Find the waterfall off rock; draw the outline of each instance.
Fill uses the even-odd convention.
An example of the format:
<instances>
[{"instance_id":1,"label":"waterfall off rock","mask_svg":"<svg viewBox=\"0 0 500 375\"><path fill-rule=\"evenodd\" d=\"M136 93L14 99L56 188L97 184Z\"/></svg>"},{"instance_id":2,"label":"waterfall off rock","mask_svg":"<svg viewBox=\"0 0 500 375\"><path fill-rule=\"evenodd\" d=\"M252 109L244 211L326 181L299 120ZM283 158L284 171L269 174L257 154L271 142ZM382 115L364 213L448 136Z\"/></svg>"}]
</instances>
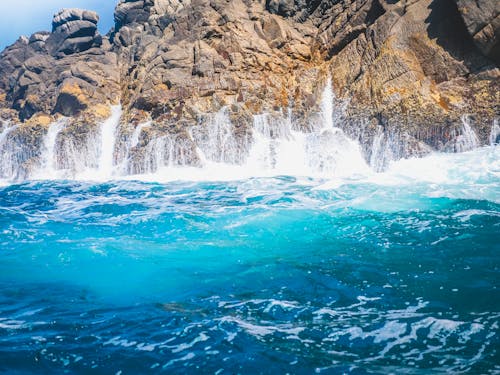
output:
<instances>
[{"instance_id":1,"label":"waterfall off rock","mask_svg":"<svg viewBox=\"0 0 500 375\"><path fill-rule=\"evenodd\" d=\"M492 126L489 138L490 144L491 146L496 145L500 143L500 129L499 120L497 119L495 119Z\"/></svg>"},{"instance_id":2,"label":"waterfall off rock","mask_svg":"<svg viewBox=\"0 0 500 375\"><path fill-rule=\"evenodd\" d=\"M322 122L323 128L328 129L334 129L333 115L334 117L334 96L331 77L328 77L325 87L323 91L320 105L321 107Z\"/></svg>"},{"instance_id":3,"label":"waterfall off rock","mask_svg":"<svg viewBox=\"0 0 500 375\"><path fill-rule=\"evenodd\" d=\"M137 146L140 140L140 137L143 130L151 126L151 122L149 120L149 122L138 124L132 134L130 141L130 147L132 148Z\"/></svg>"},{"instance_id":4,"label":"waterfall off rock","mask_svg":"<svg viewBox=\"0 0 500 375\"><path fill-rule=\"evenodd\" d=\"M234 126L230 118L226 107L224 107L218 112L207 116L195 127L191 129L191 137L197 149L198 155L204 166L211 163L241 164L245 157L245 149L247 145L245 141L239 137Z\"/></svg>"},{"instance_id":5,"label":"waterfall off rock","mask_svg":"<svg viewBox=\"0 0 500 375\"><path fill-rule=\"evenodd\" d=\"M291 108L283 112L254 114L251 128L240 127L233 123L227 107L223 107L219 112L200 116L198 124L188 127L181 133L167 133L157 130L152 120L133 126L122 122L122 106L113 106L109 118L96 126L88 128L78 141L67 132L69 119L61 118L48 126L37 150L19 146L16 134L19 127L4 123L0 136L0 179L9 181L26 179L56 179L105 180L120 178L148 179L161 181L172 180L231 180L259 176L293 175L326 178L348 178L383 171L393 162L399 159L400 139L379 125L373 135L367 159L363 154L357 139L350 138L337 124L343 116L343 105L336 99L331 82L328 78L322 92L318 115L306 126L298 124L294 119ZM461 126L448 148L455 152L469 151L479 146L480 142L472 127L468 116L463 116ZM490 144L496 143L500 134L500 128L496 121L491 128Z\"/></svg>"},{"instance_id":6,"label":"waterfall off rock","mask_svg":"<svg viewBox=\"0 0 500 375\"><path fill-rule=\"evenodd\" d=\"M111 117L102 123L100 131L100 152L98 170L98 177L101 179L110 179L113 175L113 171L115 148L118 127L120 122L122 111L120 106L113 106L111 110Z\"/></svg>"},{"instance_id":7,"label":"waterfall off rock","mask_svg":"<svg viewBox=\"0 0 500 375\"><path fill-rule=\"evenodd\" d=\"M461 134L456 138L455 145L455 152L463 152L472 150L475 148L477 148L480 143L478 138L476 134L472 128L470 124L471 120L469 116L465 115L461 118L462 122Z\"/></svg>"},{"instance_id":8,"label":"waterfall off rock","mask_svg":"<svg viewBox=\"0 0 500 375\"><path fill-rule=\"evenodd\" d=\"M0 178L3 178L7 180L13 180L19 177L18 175L20 167L16 153L16 143L9 139L10 135L19 127L16 125L11 125L8 123L6 123L0 134Z\"/></svg>"},{"instance_id":9,"label":"waterfall off rock","mask_svg":"<svg viewBox=\"0 0 500 375\"><path fill-rule=\"evenodd\" d=\"M57 142L59 134L63 129L66 123L66 119L64 118L49 125L47 132L43 140L43 143L41 157L41 166L35 172L33 177L39 179L54 179L58 178L58 165Z\"/></svg>"}]
</instances>

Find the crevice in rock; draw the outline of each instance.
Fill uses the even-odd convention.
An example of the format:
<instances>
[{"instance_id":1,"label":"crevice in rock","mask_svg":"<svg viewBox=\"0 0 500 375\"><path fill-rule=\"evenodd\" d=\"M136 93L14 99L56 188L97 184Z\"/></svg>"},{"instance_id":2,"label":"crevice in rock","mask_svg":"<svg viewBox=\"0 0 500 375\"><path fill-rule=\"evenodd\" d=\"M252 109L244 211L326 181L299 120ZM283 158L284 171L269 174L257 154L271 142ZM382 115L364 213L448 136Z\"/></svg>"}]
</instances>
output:
<instances>
[{"instance_id":1,"label":"crevice in rock","mask_svg":"<svg viewBox=\"0 0 500 375\"><path fill-rule=\"evenodd\" d=\"M361 29L357 29L352 31L346 35L344 37L340 42L336 43L333 47L329 49L327 56L327 60L331 60L330 59L341 51L349 44L358 37L358 36L366 31L366 27Z\"/></svg>"},{"instance_id":2,"label":"crevice in rock","mask_svg":"<svg viewBox=\"0 0 500 375\"><path fill-rule=\"evenodd\" d=\"M428 25L427 31L430 39L435 40L437 44L447 51L455 60L462 61L470 72L478 72L488 65L492 65L492 62L484 56L475 44L473 39L467 30L466 26L459 12L457 4L454 0L442 0L433 2L428 6L431 11L429 16L425 21Z\"/></svg>"},{"instance_id":3,"label":"crevice in rock","mask_svg":"<svg viewBox=\"0 0 500 375\"><path fill-rule=\"evenodd\" d=\"M56 105L54 109L54 113L59 113L63 115L68 117L76 115L85 109L86 109L86 105L82 103L74 95L67 93L61 93L58 97Z\"/></svg>"},{"instance_id":4,"label":"crevice in rock","mask_svg":"<svg viewBox=\"0 0 500 375\"><path fill-rule=\"evenodd\" d=\"M341 51L348 45L366 31L369 26L370 26L380 18L385 12L385 10L378 0L374 0L371 4L370 8L367 12L363 21L363 24L353 29L348 33L338 42L334 46L330 48L327 55L327 59L330 59Z\"/></svg>"},{"instance_id":5,"label":"crevice in rock","mask_svg":"<svg viewBox=\"0 0 500 375\"><path fill-rule=\"evenodd\" d=\"M375 21L385 13L385 10L381 4L379 0L374 0L369 10L366 15L365 20L365 24L367 27L374 23Z\"/></svg>"}]
</instances>

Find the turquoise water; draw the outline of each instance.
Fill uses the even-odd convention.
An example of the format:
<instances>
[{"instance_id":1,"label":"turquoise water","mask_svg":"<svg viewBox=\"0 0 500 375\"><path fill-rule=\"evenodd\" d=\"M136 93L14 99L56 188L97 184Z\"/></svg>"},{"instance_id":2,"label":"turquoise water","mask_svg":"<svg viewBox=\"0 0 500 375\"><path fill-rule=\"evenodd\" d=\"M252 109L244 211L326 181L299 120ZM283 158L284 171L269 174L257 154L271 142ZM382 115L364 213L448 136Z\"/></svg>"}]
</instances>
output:
<instances>
[{"instance_id":1,"label":"turquoise water","mask_svg":"<svg viewBox=\"0 0 500 375\"><path fill-rule=\"evenodd\" d=\"M100 183L69 181L34 181L0 187L0 373L76 373L131 374L163 371L167 373L350 373L357 374L500 373L499 336L500 308L499 277L500 196L498 150L489 148L457 156L438 156L420 161L403 161L386 174L332 181L285 176L226 182L166 182L117 181Z\"/></svg>"}]
</instances>

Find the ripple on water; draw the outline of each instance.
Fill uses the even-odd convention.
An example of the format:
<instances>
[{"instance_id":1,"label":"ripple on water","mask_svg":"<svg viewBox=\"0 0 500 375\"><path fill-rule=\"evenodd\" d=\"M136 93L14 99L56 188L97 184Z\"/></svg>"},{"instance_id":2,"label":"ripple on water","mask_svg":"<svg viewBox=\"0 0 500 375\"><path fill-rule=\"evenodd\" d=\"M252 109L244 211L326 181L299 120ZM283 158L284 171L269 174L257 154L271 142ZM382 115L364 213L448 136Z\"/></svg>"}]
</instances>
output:
<instances>
[{"instance_id":1,"label":"ripple on water","mask_svg":"<svg viewBox=\"0 0 500 375\"><path fill-rule=\"evenodd\" d=\"M235 182L179 182L166 184L120 181L100 184L85 182L29 182L0 189L0 371L61 372L143 373L152 370L176 373L269 373L351 372L356 373L498 373L500 298L498 290L499 248L497 239L499 230L498 180L491 174L475 174L481 185L479 190L465 178L464 164L457 165L463 173L451 173L446 180L403 177L412 172L400 166L392 170L392 178L407 181L388 184L361 178L336 184L334 190L315 189L326 181L291 177L252 179ZM439 165L450 162L445 155Z\"/></svg>"}]
</instances>

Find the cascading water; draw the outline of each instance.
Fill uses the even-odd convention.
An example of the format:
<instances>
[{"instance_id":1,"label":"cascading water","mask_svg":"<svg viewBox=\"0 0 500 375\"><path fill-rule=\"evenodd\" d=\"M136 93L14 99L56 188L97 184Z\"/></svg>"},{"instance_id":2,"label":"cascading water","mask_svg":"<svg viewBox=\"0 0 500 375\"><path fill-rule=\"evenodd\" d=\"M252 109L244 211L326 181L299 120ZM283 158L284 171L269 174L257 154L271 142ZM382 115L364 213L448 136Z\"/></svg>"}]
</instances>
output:
<instances>
[{"instance_id":1,"label":"cascading water","mask_svg":"<svg viewBox=\"0 0 500 375\"><path fill-rule=\"evenodd\" d=\"M107 120L102 123L100 131L100 153L97 173L100 179L110 179L113 175L113 171L115 147L118 127L120 122L122 111L121 106L113 106L111 109L111 115Z\"/></svg>"},{"instance_id":2,"label":"cascading water","mask_svg":"<svg viewBox=\"0 0 500 375\"><path fill-rule=\"evenodd\" d=\"M6 122L4 123L2 123L2 125L0 133L0 147L2 146L8 134L12 129L12 126L10 126L10 123Z\"/></svg>"},{"instance_id":3,"label":"cascading water","mask_svg":"<svg viewBox=\"0 0 500 375\"><path fill-rule=\"evenodd\" d=\"M491 146L496 145L500 143L500 129L499 120L497 119L495 119L492 126L489 138L490 144Z\"/></svg>"},{"instance_id":4,"label":"cascading water","mask_svg":"<svg viewBox=\"0 0 500 375\"><path fill-rule=\"evenodd\" d=\"M472 150L478 147L480 143L476 134L472 128L470 124L470 118L467 114L461 117L462 124L461 133L456 139L455 144L455 152L463 152Z\"/></svg>"},{"instance_id":5,"label":"cascading water","mask_svg":"<svg viewBox=\"0 0 500 375\"><path fill-rule=\"evenodd\" d=\"M254 116L253 136L253 144L250 150L248 159L244 166L250 173L255 171L269 175L296 175L326 177L336 177L352 175L367 172L368 168L357 143L347 137L341 129L335 126L334 120L336 116L335 99L331 82L329 78L322 94L319 121L309 125L310 131L305 132L295 128L290 111L287 116L274 117L268 114L262 114Z\"/></svg>"},{"instance_id":6,"label":"cascading water","mask_svg":"<svg viewBox=\"0 0 500 375\"><path fill-rule=\"evenodd\" d=\"M9 123L5 123L3 128L0 134L0 179L11 180L15 178L17 174L19 167L17 160L15 146L14 142L9 142L9 135L19 127L16 125L10 125Z\"/></svg>"},{"instance_id":7,"label":"cascading water","mask_svg":"<svg viewBox=\"0 0 500 375\"><path fill-rule=\"evenodd\" d=\"M383 141L384 143L384 129L382 126L378 126L376 135L375 135L372 146L370 158L370 164L374 169L378 170L382 161L381 157L383 154L384 146Z\"/></svg>"},{"instance_id":8,"label":"cascading water","mask_svg":"<svg viewBox=\"0 0 500 375\"><path fill-rule=\"evenodd\" d=\"M250 175L255 174L274 175L279 174L283 175L296 173L302 175L307 167L307 159L305 153L305 144L306 134L293 129L293 125L290 114L286 117L273 117L268 114L254 115L253 133L252 138L252 145L249 152L249 156L243 167Z\"/></svg>"},{"instance_id":9,"label":"cascading water","mask_svg":"<svg viewBox=\"0 0 500 375\"><path fill-rule=\"evenodd\" d=\"M85 126L78 129L78 138L72 135L76 125L60 120L50 125L37 150L33 146L36 142L20 148L16 142L22 142L23 137L15 138L17 127L5 124L0 134L0 177L7 180L28 178L43 179L62 178L66 179L105 180L130 176L138 179L145 175L154 180L199 179L228 180L258 176L295 175L328 178L347 177L371 173L357 142L347 136L337 123L344 115L342 103L336 100L330 79L328 79L321 96L320 109L315 121L299 125L294 122L291 109L286 113L262 113L253 116L253 126L249 128L232 123L228 108L223 108L217 113L200 116L199 124L169 133L149 122L142 123L133 128L127 124L120 125L121 106L111 107L111 116L99 126ZM368 161L371 168L377 172L381 172L400 155L396 136L379 127L373 139ZM460 152L474 149L479 145L479 141L470 124L470 119L464 115L461 128L450 143L448 150ZM495 122L491 130L490 144L497 142L500 134L500 126Z\"/></svg>"},{"instance_id":10,"label":"cascading water","mask_svg":"<svg viewBox=\"0 0 500 375\"><path fill-rule=\"evenodd\" d=\"M333 119L334 113L334 100L335 96L334 96L331 78L329 77L325 86L322 96L321 103L321 107L322 127L325 129L334 129L334 123Z\"/></svg>"},{"instance_id":11,"label":"cascading water","mask_svg":"<svg viewBox=\"0 0 500 375\"><path fill-rule=\"evenodd\" d=\"M48 129L42 140L39 161L31 171L29 177L35 179L56 179L61 178L65 179L106 180L118 175L119 169L115 162L115 151L118 133L118 128L121 116L121 106L112 106L111 111L111 116L95 129L90 126L84 128L85 133L75 137L70 136L71 132L62 134L70 125L74 127L67 118L63 118L49 125Z\"/></svg>"},{"instance_id":12,"label":"cascading water","mask_svg":"<svg viewBox=\"0 0 500 375\"><path fill-rule=\"evenodd\" d=\"M332 85L331 79L329 78L322 94L321 105L321 114L322 122L319 127L315 126L312 127L313 131L306 139L306 147L305 154L308 159L307 165L311 169L323 177L343 177L366 173L368 170L368 166L362 155L361 150L358 143L348 137L334 122L334 118L339 118L343 108L335 109L335 96Z\"/></svg>"},{"instance_id":13,"label":"cascading water","mask_svg":"<svg viewBox=\"0 0 500 375\"><path fill-rule=\"evenodd\" d=\"M66 123L66 119L63 118L49 125L48 129L43 141L43 145L41 157L41 163L40 168L33 173L33 178L38 179L54 179L58 178L58 165L57 161L58 157L57 148L57 139L60 133L63 129Z\"/></svg>"},{"instance_id":14,"label":"cascading water","mask_svg":"<svg viewBox=\"0 0 500 375\"><path fill-rule=\"evenodd\" d=\"M191 137L197 149L198 155L205 167L211 163L222 163L236 165L242 163L245 157L245 148L246 144L245 140L238 136L232 123L228 113L228 109L224 107L219 112L206 116L202 118L199 125L191 129Z\"/></svg>"},{"instance_id":15,"label":"cascading water","mask_svg":"<svg viewBox=\"0 0 500 375\"><path fill-rule=\"evenodd\" d=\"M139 143L141 134L142 132L145 128L149 128L151 125L151 121L147 121L149 122L142 123L136 126L130 140L130 148L136 147Z\"/></svg>"},{"instance_id":16,"label":"cascading water","mask_svg":"<svg viewBox=\"0 0 500 375\"><path fill-rule=\"evenodd\" d=\"M370 152L371 152L369 162L370 167L377 172L381 172L388 167L390 163L399 159L397 156L397 143L393 134L388 134L382 126L378 126L377 131L374 137Z\"/></svg>"},{"instance_id":17,"label":"cascading water","mask_svg":"<svg viewBox=\"0 0 500 375\"><path fill-rule=\"evenodd\" d=\"M259 172L268 171L279 169L282 170L287 168L285 164L288 160L293 163L292 159L296 160L301 148L299 146L295 153L291 154L287 160L282 160L281 156L283 147L287 144L294 143L297 145L297 141L292 129L290 119L285 120L282 118L272 119L269 114L260 114L254 116L253 120L252 139L252 145L249 152L249 156L245 164L245 168L252 174L258 175ZM296 169L301 167L301 161L295 163Z\"/></svg>"}]
</instances>

